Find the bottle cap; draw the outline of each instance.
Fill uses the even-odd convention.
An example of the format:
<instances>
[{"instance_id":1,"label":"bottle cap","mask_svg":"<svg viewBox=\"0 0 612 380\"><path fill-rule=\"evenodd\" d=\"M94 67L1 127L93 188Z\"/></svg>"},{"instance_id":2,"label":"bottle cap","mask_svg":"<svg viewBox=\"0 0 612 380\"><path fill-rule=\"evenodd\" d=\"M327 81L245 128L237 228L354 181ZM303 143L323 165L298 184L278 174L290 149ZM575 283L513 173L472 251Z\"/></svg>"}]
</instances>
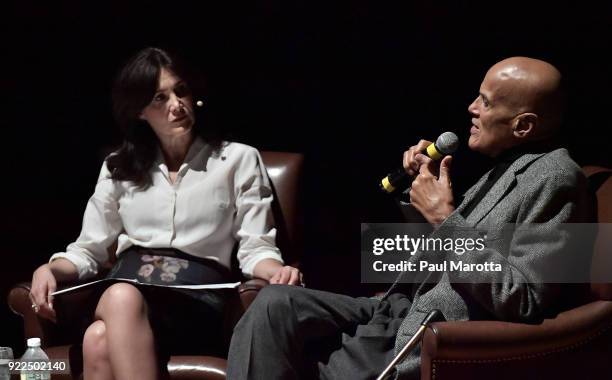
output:
<instances>
[{"instance_id":1,"label":"bottle cap","mask_svg":"<svg viewBox=\"0 0 612 380\"><path fill-rule=\"evenodd\" d=\"M37 337L33 337L35 338L29 338L27 341L27 346L30 347L40 347L41 343L41 339Z\"/></svg>"}]
</instances>

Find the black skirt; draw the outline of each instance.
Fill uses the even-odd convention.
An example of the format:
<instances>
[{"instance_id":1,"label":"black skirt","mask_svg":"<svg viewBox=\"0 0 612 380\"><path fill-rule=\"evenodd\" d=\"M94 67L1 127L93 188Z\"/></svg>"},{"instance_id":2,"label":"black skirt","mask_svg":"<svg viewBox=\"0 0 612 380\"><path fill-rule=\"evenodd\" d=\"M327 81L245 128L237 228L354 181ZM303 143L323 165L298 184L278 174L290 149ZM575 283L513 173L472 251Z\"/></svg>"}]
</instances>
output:
<instances>
[{"instance_id":1,"label":"black skirt","mask_svg":"<svg viewBox=\"0 0 612 380\"><path fill-rule=\"evenodd\" d=\"M228 348L231 328L226 305L236 300L238 296L236 289L195 290L169 288L158 286L140 286L130 283L141 292L146 303L149 319L155 338L158 355L162 364L166 362L170 355L203 355L226 356ZM187 285L231 282L232 278L228 270L212 260L198 258L174 249L153 249L134 246L121 253L107 276L110 279L135 279L140 282L161 285ZM93 313L100 297L108 287L117 282L99 282L91 297L87 297L91 317L83 321L82 334L93 321ZM64 319L58 313L58 320L67 323L71 318Z\"/></svg>"}]
</instances>

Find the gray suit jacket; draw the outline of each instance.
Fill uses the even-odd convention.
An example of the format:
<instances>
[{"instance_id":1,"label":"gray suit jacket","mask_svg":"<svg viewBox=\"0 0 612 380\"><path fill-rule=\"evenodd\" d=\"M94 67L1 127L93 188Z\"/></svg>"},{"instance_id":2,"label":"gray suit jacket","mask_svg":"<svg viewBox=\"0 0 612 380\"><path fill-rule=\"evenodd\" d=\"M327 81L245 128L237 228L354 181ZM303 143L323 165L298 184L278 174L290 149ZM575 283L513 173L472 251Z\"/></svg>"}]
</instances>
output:
<instances>
[{"instance_id":1,"label":"gray suit jacket","mask_svg":"<svg viewBox=\"0 0 612 380\"><path fill-rule=\"evenodd\" d=\"M565 149L558 149L548 153L525 154L515 161L465 219L460 214L486 180L488 173L466 192L463 201L451 215L432 233L431 237L452 238L485 237L485 249L477 253L467 252L460 257L464 263L493 262L503 264L501 272L487 272L479 282L470 282L468 272L451 271L440 274L433 273L420 281L406 277L414 274L403 272L386 294L400 292L412 296L412 306L397 335L395 347L396 354L416 331L425 315L432 309L440 309L447 320L496 320L534 322L563 309L563 284L543 283L541 270L568 258L559 256L560 247L583 245L570 259L575 262L564 263L562 267L583 271L589 268L592 249L561 231L560 224L592 221L592 207L584 175ZM416 350L398 366L398 379L419 378L420 350ZM509 234L500 233L500 226L507 224L518 226L525 223L538 223L539 231L517 230ZM418 252L412 259L431 261L431 253ZM546 232L546 242L542 237L542 231Z\"/></svg>"}]
</instances>

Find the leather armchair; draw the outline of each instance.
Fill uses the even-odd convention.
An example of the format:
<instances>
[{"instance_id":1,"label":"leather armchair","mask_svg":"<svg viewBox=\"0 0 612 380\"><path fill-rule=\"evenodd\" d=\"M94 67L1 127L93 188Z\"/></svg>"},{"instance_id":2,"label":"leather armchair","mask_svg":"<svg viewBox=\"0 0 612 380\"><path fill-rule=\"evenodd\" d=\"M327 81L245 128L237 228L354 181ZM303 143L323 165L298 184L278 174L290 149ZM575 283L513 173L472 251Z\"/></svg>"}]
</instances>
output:
<instances>
[{"instance_id":1,"label":"leather armchair","mask_svg":"<svg viewBox=\"0 0 612 380\"><path fill-rule=\"evenodd\" d=\"M612 268L612 235L599 232L595 245L592 264L591 302L559 314L554 318L544 320L541 324L533 325L493 321L458 321L433 323L424 335L421 354L421 376L422 380L437 379L569 379L573 378L596 379L609 379L611 375L609 362L612 357L612 282L600 275L603 268L608 274ZM584 171L596 191L599 223L612 223L612 180L609 169L598 167L584 167ZM596 283L605 279L607 283Z\"/></svg>"},{"instance_id":2,"label":"leather armchair","mask_svg":"<svg viewBox=\"0 0 612 380\"><path fill-rule=\"evenodd\" d=\"M56 309L62 309L70 322L54 324L39 318L33 313L28 295L30 288L30 283L21 283L12 288L8 296L8 304L15 313L23 317L25 337L41 337L46 351L51 359L69 360L71 368L71 375L54 375L53 379L71 379L80 377L82 370L82 356L80 343L82 339L71 325L77 321L82 320L80 305L84 304L88 296L87 292L75 293L56 299ZM301 255L302 239L301 229L300 194L300 182L303 166L303 155L295 153L275 152L263 151L261 155L270 178L275 197L272 207L277 227L277 243L287 264L296 266ZM220 380L225 379L226 359L209 356L172 356L168 364L168 371L172 380ZM242 283L238 289L238 296L230 301L225 330L229 340L233 326L254 299L259 291L268 282L258 279L252 279Z\"/></svg>"}]
</instances>

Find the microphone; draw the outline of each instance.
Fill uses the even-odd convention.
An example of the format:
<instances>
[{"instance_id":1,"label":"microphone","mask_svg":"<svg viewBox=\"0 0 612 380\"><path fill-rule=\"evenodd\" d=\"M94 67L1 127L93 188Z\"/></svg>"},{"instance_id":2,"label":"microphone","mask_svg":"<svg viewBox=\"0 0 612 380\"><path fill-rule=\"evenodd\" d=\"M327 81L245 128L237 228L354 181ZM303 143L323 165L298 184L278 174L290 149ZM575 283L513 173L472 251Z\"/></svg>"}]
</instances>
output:
<instances>
[{"instance_id":1,"label":"microphone","mask_svg":"<svg viewBox=\"0 0 612 380\"><path fill-rule=\"evenodd\" d=\"M445 156L455 152L459 144L459 140L456 134L452 132L444 132L439 136L435 142L431 144L425 149L421 153L426 155L432 159L437 161ZM382 179L379 185L383 191L389 194L395 194L404 190L409 187L414 178L407 173L403 167L392 172Z\"/></svg>"}]
</instances>

